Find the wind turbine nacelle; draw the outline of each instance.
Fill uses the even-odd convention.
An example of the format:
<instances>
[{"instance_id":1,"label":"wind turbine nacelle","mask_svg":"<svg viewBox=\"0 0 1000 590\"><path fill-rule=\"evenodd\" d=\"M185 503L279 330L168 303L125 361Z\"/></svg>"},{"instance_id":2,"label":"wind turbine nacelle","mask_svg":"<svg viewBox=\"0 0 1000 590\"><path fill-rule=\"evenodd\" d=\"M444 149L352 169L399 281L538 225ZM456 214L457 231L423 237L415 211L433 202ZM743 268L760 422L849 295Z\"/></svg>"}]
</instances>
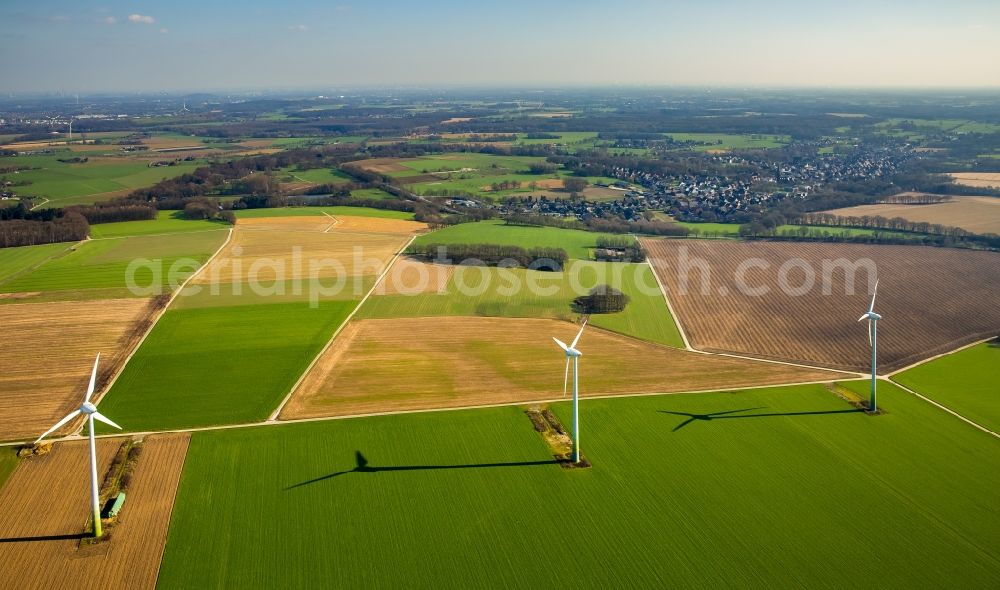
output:
<instances>
[{"instance_id":1,"label":"wind turbine nacelle","mask_svg":"<svg viewBox=\"0 0 1000 590\"><path fill-rule=\"evenodd\" d=\"M85 414L89 415L94 413L98 410L95 405L88 401L83 403L80 407L80 411Z\"/></svg>"},{"instance_id":2,"label":"wind turbine nacelle","mask_svg":"<svg viewBox=\"0 0 1000 590\"><path fill-rule=\"evenodd\" d=\"M570 348L571 349L567 349L565 353L567 357L580 357L584 354L578 350Z\"/></svg>"},{"instance_id":3,"label":"wind turbine nacelle","mask_svg":"<svg viewBox=\"0 0 1000 590\"><path fill-rule=\"evenodd\" d=\"M871 312L867 315L869 315L869 319L875 321L882 319L882 315L872 312Z\"/></svg>"}]
</instances>

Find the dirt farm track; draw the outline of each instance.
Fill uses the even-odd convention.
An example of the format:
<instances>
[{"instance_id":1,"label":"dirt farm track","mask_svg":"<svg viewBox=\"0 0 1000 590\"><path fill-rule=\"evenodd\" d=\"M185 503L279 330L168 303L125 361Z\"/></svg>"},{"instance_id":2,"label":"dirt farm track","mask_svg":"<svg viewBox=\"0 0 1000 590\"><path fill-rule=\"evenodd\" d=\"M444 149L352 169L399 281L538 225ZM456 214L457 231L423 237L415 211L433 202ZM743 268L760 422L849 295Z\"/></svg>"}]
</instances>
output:
<instances>
[{"instance_id":1,"label":"dirt farm track","mask_svg":"<svg viewBox=\"0 0 1000 590\"><path fill-rule=\"evenodd\" d=\"M887 372L974 341L1000 333L1000 307L995 289L1000 282L1000 257L999 253L914 246L883 246L755 241L747 242L708 240L646 240L642 241L692 346L701 350L734 353L858 371L867 369L870 355L865 324L856 322L870 302L867 271L856 272L857 283L850 294L843 269L829 273L829 294L823 294L823 265L842 259L852 262L870 260L880 281L876 309L884 318L879 324L879 372ZM795 289L807 285L805 266L813 270L815 285L799 294L783 292L779 282L781 266L788 263L787 284ZM766 288L766 294L754 296L749 291ZM690 272L681 272L686 259ZM742 265L744 281L738 281Z\"/></svg>"}]
</instances>

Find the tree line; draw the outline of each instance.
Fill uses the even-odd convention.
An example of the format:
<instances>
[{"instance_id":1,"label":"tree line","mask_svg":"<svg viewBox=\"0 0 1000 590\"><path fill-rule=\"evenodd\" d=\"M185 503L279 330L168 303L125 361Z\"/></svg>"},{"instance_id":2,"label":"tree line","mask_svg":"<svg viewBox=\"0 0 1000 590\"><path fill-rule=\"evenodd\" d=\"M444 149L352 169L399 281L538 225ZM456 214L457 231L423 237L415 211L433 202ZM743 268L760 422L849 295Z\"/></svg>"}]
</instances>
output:
<instances>
[{"instance_id":1,"label":"tree line","mask_svg":"<svg viewBox=\"0 0 1000 590\"><path fill-rule=\"evenodd\" d=\"M576 219L569 219L544 215L518 214L511 214L502 216L506 225L534 226L544 226L614 234L626 234L633 233L638 234L681 237L687 236L690 232L687 228L670 222L647 220L626 220L620 217L592 217L583 221Z\"/></svg>"},{"instance_id":2,"label":"tree line","mask_svg":"<svg viewBox=\"0 0 1000 590\"><path fill-rule=\"evenodd\" d=\"M50 220L32 219L10 219L0 223L0 247L12 247L36 245L59 242L84 240L89 235L89 225L84 217L78 213L69 212Z\"/></svg>"},{"instance_id":3,"label":"tree line","mask_svg":"<svg viewBox=\"0 0 1000 590\"><path fill-rule=\"evenodd\" d=\"M450 244L431 243L417 246L412 246L407 250L407 254L427 260L442 263L483 266L512 266L542 270L557 271L562 270L568 258L566 251L560 248L548 248L538 247L526 249L520 246L491 244Z\"/></svg>"}]
</instances>

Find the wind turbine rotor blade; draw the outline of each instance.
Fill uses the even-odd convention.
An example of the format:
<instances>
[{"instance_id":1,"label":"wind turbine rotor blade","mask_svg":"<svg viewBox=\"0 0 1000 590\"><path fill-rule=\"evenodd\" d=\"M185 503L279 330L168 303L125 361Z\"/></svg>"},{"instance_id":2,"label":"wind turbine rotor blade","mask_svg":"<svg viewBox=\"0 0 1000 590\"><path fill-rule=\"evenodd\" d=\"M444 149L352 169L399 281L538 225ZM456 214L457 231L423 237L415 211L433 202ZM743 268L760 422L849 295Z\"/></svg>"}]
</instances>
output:
<instances>
[{"instance_id":1,"label":"wind turbine rotor blade","mask_svg":"<svg viewBox=\"0 0 1000 590\"><path fill-rule=\"evenodd\" d=\"M96 383L96 378L97 372L100 356L100 351L96 357L88 387L84 402L89 402L94 392L95 387Z\"/></svg>"},{"instance_id":2,"label":"wind turbine rotor blade","mask_svg":"<svg viewBox=\"0 0 1000 590\"><path fill-rule=\"evenodd\" d=\"M114 422L99 412L94 412L92 415L93 418L97 420L113 427L122 431L122 427L118 425Z\"/></svg>"},{"instance_id":3,"label":"wind turbine rotor blade","mask_svg":"<svg viewBox=\"0 0 1000 590\"><path fill-rule=\"evenodd\" d=\"M564 388L563 397L565 397L567 393L568 385L568 377L570 365L570 358L567 356L566 360L564 378Z\"/></svg>"},{"instance_id":4,"label":"wind turbine rotor blade","mask_svg":"<svg viewBox=\"0 0 1000 590\"><path fill-rule=\"evenodd\" d=\"M870 348L873 344L873 334L874 324L870 319L869 321L868 328L868 332L869 342Z\"/></svg>"},{"instance_id":5,"label":"wind turbine rotor blade","mask_svg":"<svg viewBox=\"0 0 1000 590\"><path fill-rule=\"evenodd\" d=\"M867 318L868 317L868 313L863 314L858 320L858 322L859 322Z\"/></svg>"},{"instance_id":6,"label":"wind turbine rotor blade","mask_svg":"<svg viewBox=\"0 0 1000 590\"><path fill-rule=\"evenodd\" d=\"M569 351L569 347L564 343L560 340L554 337L552 338L563 351L567 352Z\"/></svg>"},{"instance_id":7,"label":"wind turbine rotor blade","mask_svg":"<svg viewBox=\"0 0 1000 590\"><path fill-rule=\"evenodd\" d=\"M868 311L873 313L874 307L874 303L877 292L878 284L878 280L877 280L874 288L871 302L870 307Z\"/></svg>"},{"instance_id":8,"label":"wind turbine rotor blade","mask_svg":"<svg viewBox=\"0 0 1000 590\"><path fill-rule=\"evenodd\" d=\"M587 324L587 320L584 320L583 324L580 330L569 347L575 349L577 344L580 339L585 328Z\"/></svg>"},{"instance_id":9,"label":"wind turbine rotor blade","mask_svg":"<svg viewBox=\"0 0 1000 590\"><path fill-rule=\"evenodd\" d=\"M55 431L82 413L78 408L66 416L52 427L35 440L35 445L48 435Z\"/></svg>"}]
</instances>

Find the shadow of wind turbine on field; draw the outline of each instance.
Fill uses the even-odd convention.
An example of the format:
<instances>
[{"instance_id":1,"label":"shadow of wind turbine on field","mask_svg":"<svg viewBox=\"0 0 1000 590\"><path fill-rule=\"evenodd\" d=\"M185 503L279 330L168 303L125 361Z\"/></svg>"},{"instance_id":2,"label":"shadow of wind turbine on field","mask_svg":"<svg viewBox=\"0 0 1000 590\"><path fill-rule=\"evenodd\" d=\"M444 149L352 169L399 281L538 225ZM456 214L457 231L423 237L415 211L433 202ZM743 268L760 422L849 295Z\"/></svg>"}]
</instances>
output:
<instances>
[{"instance_id":1,"label":"shadow of wind turbine on field","mask_svg":"<svg viewBox=\"0 0 1000 590\"><path fill-rule=\"evenodd\" d=\"M767 409L764 407L750 408L704 414L658 410L658 413L670 414L689 418L676 426L671 432L675 432L694 421L707 421L729 419L759 418L764 417L793 416L841 414L864 412L864 409L856 408L841 410L813 411L776 413L763 413L744 415L730 415L735 413L745 412L762 409Z\"/></svg>"},{"instance_id":2,"label":"shadow of wind turbine on field","mask_svg":"<svg viewBox=\"0 0 1000 590\"><path fill-rule=\"evenodd\" d=\"M352 473L370 473L408 471L439 470L520 467L547 465L557 465L561 462L555 459L532 461L466 464L444 465L409 465L376 467L370 466L367 459L359 450L355 452L356 466L350 470L336 472L319 477L286 487L285 491L304 486Z\"/></svg>"},{"instance_id":3,"label":"shadow of wind turbine on field","mask_svg":"<svg viewBox=\"0 0 1000 590\"><path fill-rule=\"evenodd\" d=\"M38 542L43 541L81 540L80 539L91 537L90 533L75 533L71 534L62 534L46 535L19 537L0 538L0 543Z\"/></svg>"}]
</instances>

